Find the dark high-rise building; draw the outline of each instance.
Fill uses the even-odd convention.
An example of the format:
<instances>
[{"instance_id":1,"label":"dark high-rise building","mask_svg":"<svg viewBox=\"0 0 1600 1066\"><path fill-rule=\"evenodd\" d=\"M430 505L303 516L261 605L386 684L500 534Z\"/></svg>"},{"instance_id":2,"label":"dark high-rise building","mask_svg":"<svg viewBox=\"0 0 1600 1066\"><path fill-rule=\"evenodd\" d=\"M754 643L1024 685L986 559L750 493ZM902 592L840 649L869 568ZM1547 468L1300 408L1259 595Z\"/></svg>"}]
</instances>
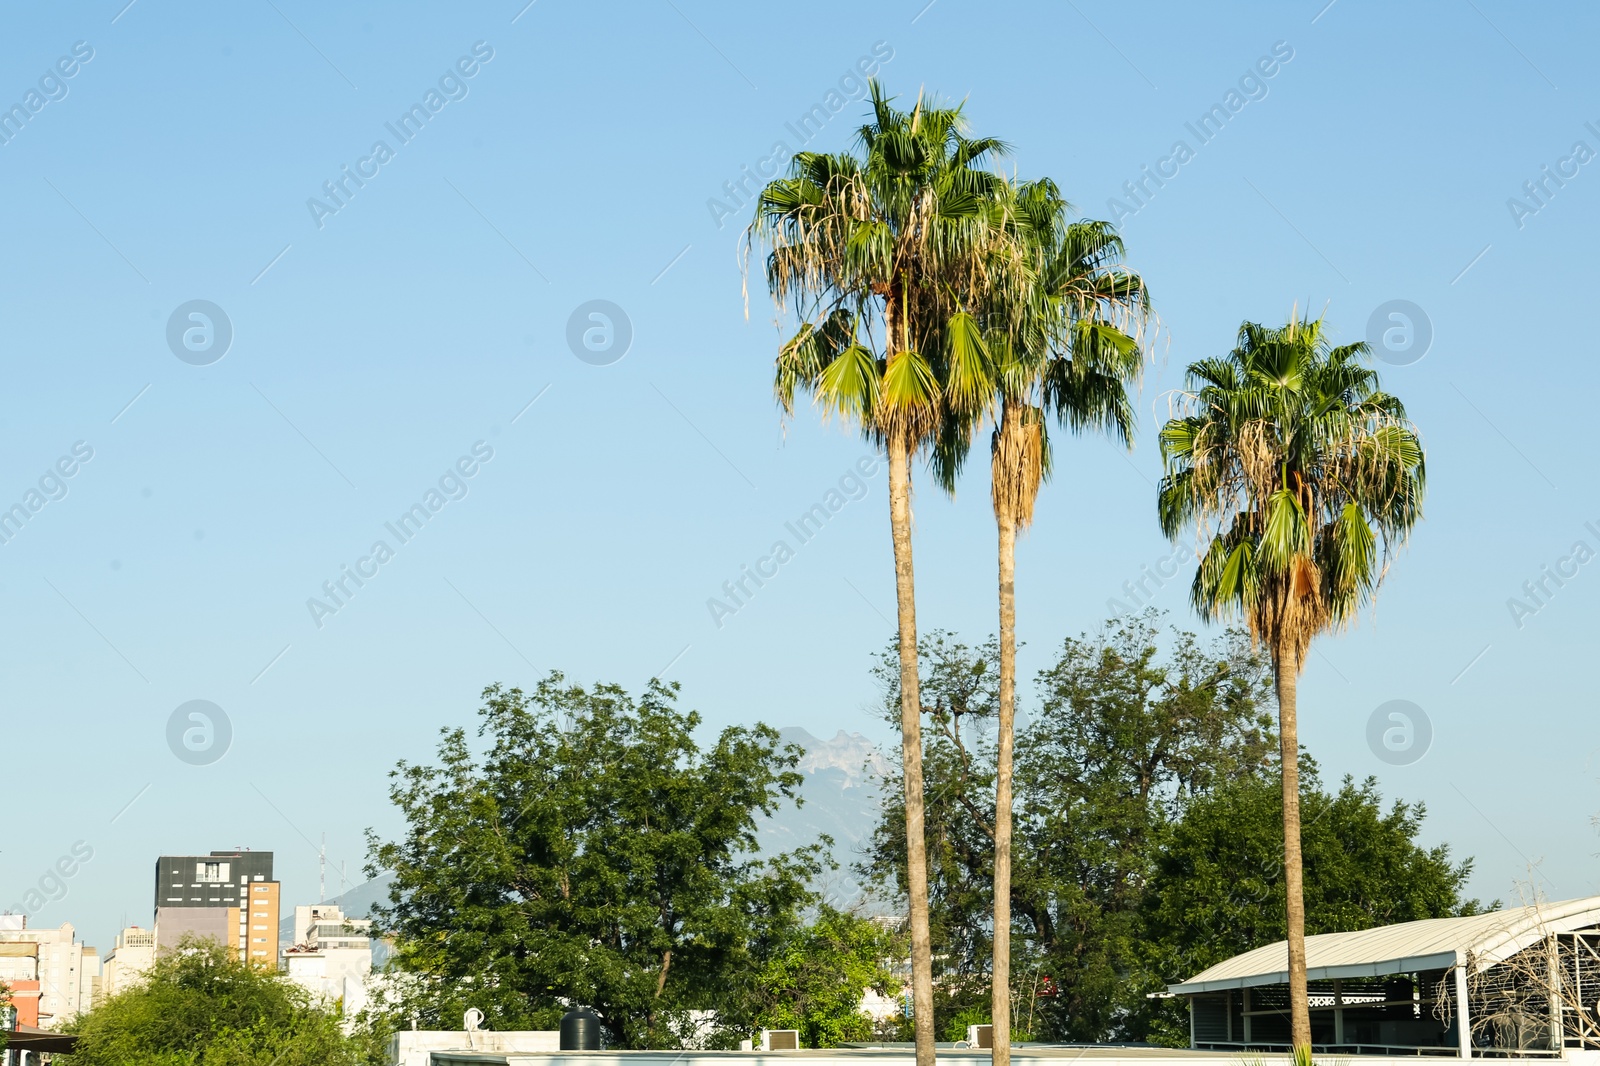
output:
<instances>
[{"instance_id":1,"label":"dark high-rise building","mask_svg":"<svg viewBox=\"0 0 1600 1066\"><path fill-rule=\"evenodd\" d=\"M280 887L273 877L271 852L235 851L213 851L206 855L163 856L157 861L155 895L156 950L159 955L175 948L185 934L214 939L232 949L236 956L267 968L277 967Z\"/></svg>"}]
</instances>

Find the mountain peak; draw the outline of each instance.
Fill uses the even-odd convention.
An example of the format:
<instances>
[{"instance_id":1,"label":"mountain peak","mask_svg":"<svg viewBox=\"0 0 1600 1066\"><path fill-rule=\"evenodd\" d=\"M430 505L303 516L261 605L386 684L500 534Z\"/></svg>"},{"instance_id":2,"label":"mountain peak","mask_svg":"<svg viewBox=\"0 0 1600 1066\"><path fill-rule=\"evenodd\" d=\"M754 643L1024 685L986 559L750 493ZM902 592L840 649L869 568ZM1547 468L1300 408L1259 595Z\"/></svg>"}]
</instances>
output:
<instances>
[{"instance_id":1,"label":"mountain peak","mask_svg":"<svg viewBox=\"0 0 1600 1066\"><path fill-rule=\"evenodd\" d=\"M783 742L796 744L806 752L798 763L798 769L809 775L825 769L839 770L845 776L845 787L854 787L883 777L889 770L888 761L877 745L860 733L840 729L831 740L823 741L802 727L790 727L779 730Z\"/></svg>"}]
</instances>

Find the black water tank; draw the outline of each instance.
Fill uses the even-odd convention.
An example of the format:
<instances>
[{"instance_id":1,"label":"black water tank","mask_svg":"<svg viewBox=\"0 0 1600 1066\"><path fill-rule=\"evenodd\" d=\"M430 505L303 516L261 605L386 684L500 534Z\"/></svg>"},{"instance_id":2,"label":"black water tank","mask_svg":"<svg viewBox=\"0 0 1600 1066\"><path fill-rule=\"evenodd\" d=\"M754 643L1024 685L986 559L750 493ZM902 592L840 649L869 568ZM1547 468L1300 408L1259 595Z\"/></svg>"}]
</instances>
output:
<instances>
[{"instance_id":1,"label":"black water tank","mask_svg":"<svg viewBox=\"0 0 1600 1066\"><path fill-rule=\"evenodd\" d=\"M573 1008L562 1017L560 1025L560 1051L601 1051L601 1030L599 1017L587 1008Z\"/></svg>"}]
</instances>

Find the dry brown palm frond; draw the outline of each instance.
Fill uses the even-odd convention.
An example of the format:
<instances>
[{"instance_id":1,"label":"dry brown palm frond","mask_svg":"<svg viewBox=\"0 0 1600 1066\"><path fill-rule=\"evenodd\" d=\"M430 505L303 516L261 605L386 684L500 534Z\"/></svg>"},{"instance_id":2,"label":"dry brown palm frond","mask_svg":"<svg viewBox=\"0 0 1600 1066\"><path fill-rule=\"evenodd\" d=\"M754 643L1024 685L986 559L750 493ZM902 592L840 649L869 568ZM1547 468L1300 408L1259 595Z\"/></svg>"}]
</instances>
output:
<instances>
[{"instance_id":1,"label":"dry brown palm frond","mask_svg":"<svg viewBox=\"0 0 1600 1066\"><path fill-rule=\"evenodd\" d=\"M992 466L991 491L996 516L1008 516L1018 529L1025 529L1031 524L1035 504L1044 472L1044 447L1043 424L1035 409L1020 403L1008 403L1001 415L991 440Z\"/></svg>"},{"instance_id":2,"label":"dry brown palm frond","mask_svg":"<svg viewBox=\"0 0 1600 1066\"><path fill-rule=\"evenodd\" d=\"M1321 592L1321 575L1313 560L1302 557L1297 559L1289 575L1276 575L1264 582L1263 596L1244 612L1252 642L1258 646L1292 649L1297 659L1302 661L1314 636L1328 628L1330 620Z\"/></svg>"}]
</instances>

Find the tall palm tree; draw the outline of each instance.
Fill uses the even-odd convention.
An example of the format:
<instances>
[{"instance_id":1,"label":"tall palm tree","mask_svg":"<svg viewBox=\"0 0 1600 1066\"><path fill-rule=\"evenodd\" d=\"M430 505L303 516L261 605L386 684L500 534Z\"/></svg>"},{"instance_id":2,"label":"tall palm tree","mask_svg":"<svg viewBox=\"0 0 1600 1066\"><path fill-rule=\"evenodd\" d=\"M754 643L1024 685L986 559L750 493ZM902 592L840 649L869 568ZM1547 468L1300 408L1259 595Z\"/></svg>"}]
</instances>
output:
<instances>
[{"instance_id":1,"label":"tall palm tree","mask_svg":"<svg viewBox=\"0 0 1600 1066\"><path fill-rule=\"evenodd\" d=\"M1307 995L1299 800L1296 685L1314 636L1350 624L1362 605L1372 600L1391 558L1420 518L1426 467L1420 439L1398 398L1382 391L1376 372L1362 364L1368 345L1330 346L1320 322L1294 316L1281 329L1245 322L1229 355L1190 364L1183 414L1168 421L1159 436L1166 470L1157 492L1161 530L1172 540L1191 524L1206 543L1191 590L1191 604L1204 619L1244 617L1254 640L1266 647L1272 662L1279 710L1291 1033L1296 1058L1310 1057L1311 1033Z\"/></svg>"},{"instance_id":2,"label":"tall palm tree","mask_svg":"<svg viewBox=\"0 0 1600 1066\"><path fill-rule=\"evenodd\" d=\"M1124 247L1109 223L1084 220L1068 222L1069 206L1048 179L1023 186L1017 199L1020 229L1036 280L1021 301L1006 343L997 346L999 419L991 439L991 494L998 535L1000 671L996 813L995 903L992 1007L996 1066L1010 1062L1010 876L1016 657L1014 578L1016 534L1030 525L1039 488L1052 466L1045 417L1050 414L1072 431L1101 430L1129 446L1134 421L1127 390L1143 367L1142 328L1150 306L1142 278L1117 266Z\"/></svg>"},{"instance_id":3,"label":"tall palm tree","mask_svg":"<svg viewBox=\"0 0 1600 1066\"><path fill-rule=\"evenodd\" d=\"M996 802L994 825L994 906L992 984L993 1062L999 1066L1010 1062L1010 906L1013 754L1016 680L1015 547L1017 533L1030 526L1038 493L1052 466L1046 422L1050 416L1072 431L1101 430L1129 446L1134 420L1128 389L1143 368L1145 351L1141 342L1149 312L1148 292L1141 278L1119 266L1124 247L1110 223L1070 219L1071 209L1052 180L1043 179L1009 187L1005 223L1025 269L1016 272L1020 282L990 291L985 336L997 423L991 437L991 494L998 534L999 670ZM948 447L937 454L936 472L949 489L961 456Z\"/></svg>"},{"instance_id":4,"label":"tall palm tree","mask_svg":"<svg viewBox=\"0 0 1600 1066\"><path fill-rule=\"evenodd\" d=\"M995 139L969 139L961 109L924 106L920 98L911 112L897 110L875 81L871 86L872 120L858 131L863 155L801 152L793 158L788 174L763 188L746 240L766 246L766 282L779 311L799 319L798 331L779 349L774 390L786 416L792 415L796 392L809 393L825 415L851 422L886 451L897 602L913 1000L918 1066L934 1066L932 970L924 831L920 703L911 536L911 459L938 439L946 417L967 418L988 401L980 327L973 308L1008 271L994 269L1004 258L1008 240L996 209L1005 181L980 167L1005 147Z\"/></svg>"}]
</instances>

